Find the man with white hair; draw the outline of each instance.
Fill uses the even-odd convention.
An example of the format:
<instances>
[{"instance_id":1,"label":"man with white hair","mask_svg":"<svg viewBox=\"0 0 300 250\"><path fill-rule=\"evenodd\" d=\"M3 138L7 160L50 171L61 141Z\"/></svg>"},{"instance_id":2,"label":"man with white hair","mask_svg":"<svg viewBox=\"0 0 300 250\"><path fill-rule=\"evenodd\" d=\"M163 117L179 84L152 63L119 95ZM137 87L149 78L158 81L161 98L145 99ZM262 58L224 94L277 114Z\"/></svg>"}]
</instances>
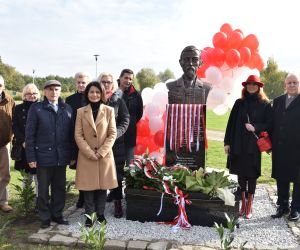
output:
<instances>
[{"instance_id":1,"label":"man with white hair","mask_svg":"<svg viewBox=\"0 0 300 250\"><path fill-rule=\"evenodd\" d=\"M289 214L289 221L295 221L299 220L300 206L300 137L299 129L300 119L300 106L299 83L299 77L295 74L291 73L286 76L284 86L287 93L274 99L273 104L273 120L272 143L273 143L272 150L272 176L275 180L276 178L278 198L277 203L278 207L276 213L272 215L272 218L279 218L286 214ZM291 206L289 206L290 187L290 183L293 183L293 188Z\"/></svg>"},{"instance_id":2,"label":"man with white hair","mask_svg":"<svg viewBox=\"0 0 300 250\"><path fill-rule=\"evenodd\" d=\"M87 104L84 96L84 92L87 85L90 81L90 76L88 73L84 72L77 72L75 75L76 91L77 92L71 95L66 98L66 103L70 105L72 107L74 115L74 120L76 120L77 110L78 109L86 105ZM79 197L77 202L76 205L77 208L82 208L84 203L84 197L83 192L79 190ZM72 166L70 166L70 168L75 169L76 167L76 163ZM77 160L78 149L76 146L76 158Z\"/></svg>"},{"instance_id":3,"label":"man with white hair","mask_svg":"<svg viewBox=\"0 0 300 250\"><path fill-rule=\"evenodd\" d=\"M9 183L10 179L9 160L8 146L11 140L12 136L12 117L15 106L14 100L10 97L8 93L4 91L5 88L4 83L4 79L0 74L0 134L0 209L5 212L9 212L13 210L11 206L8 205L8 192L7 187Z\"/></svg>"}]
</instances>

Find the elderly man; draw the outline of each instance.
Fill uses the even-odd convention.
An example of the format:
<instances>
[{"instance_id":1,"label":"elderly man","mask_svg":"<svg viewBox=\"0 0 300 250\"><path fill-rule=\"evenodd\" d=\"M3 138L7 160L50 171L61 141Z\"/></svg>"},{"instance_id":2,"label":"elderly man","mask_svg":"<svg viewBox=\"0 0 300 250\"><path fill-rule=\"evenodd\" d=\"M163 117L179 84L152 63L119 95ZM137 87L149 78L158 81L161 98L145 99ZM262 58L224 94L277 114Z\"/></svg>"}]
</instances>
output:
<instances>
[{"instance_id":1,"label":"elderly man","mask_svg":"<svg viewBox=\"0 0 300 250\"><path fill-rule=\"evenodd\" d=\"M84 92L87 85L90 81L90 77L88 73L83 72L79 72L75 74L76 89L76 93L73 94L66 98L66 103L70 105L72 107L74 115L74 120L76 120L77 110L78 109L86 105L86 101L84 96ZM82 208L84 203L84 196L82 191L79 191L79 197L77 202L76 205L77 208ZM76 146L76 158L77 160L78 149ZM73 165L75 166L69 166L74 169L76 168L76 164Z\"/></svg>"},{"instance_id":2,"label":"elderly man","mask_svg":"<svg viewBox=\"0 0 300 250\"><path fill-rule=\"evenodd\" d=\"M5 212L9 212L12 211L12 207L8 205L8 192L7 187L9 183L10 179L9 163L8 144L10 143L12 135L12 117L15 105L13 99L3 90L5 89L3 77L0 74L0 209Z\"/></svg>"},{"instance_id":3,"label":"elderly man","mask_svg":"<svg viewBox=\"0 0 300 250\"><path fill-rule=\"evenodd\" d=\"M276 212L271 218L279 218L289 213L289 221L296 221L299 219L300 205L300 139L299 127L300 121L300 106L299 83L299 77L294 74L288 74L285 80L284 86L287 93L274 99L273 106L273 126L272 139L273 143L272 154L272 177L276 179L277 185L278 198L277 202L278 208ZM291 205L289 208L290 182L294 183Z\"/></svg>"},{"instance_id":4,"label":"elderly man","mask_svg":"<svg viewBox=\"0 0 300 250\"><path fill-rule=\"evenodd\" d=\"M167 83L167 86L169 90L168 97L170 104L206 104L207 97L210 90L211 89L211 85L207 83L204 83L198 79L196 73L201 63L200 58L200 51L194 46L188 46L183 49L180 57L179 62L181 66L184 73L182 77L175 81Z\"/></svg>"},{"instance_id":5,"label":"elderly man","mask_svg":"<svg viewBox=\"0 0 300 250\"><path fill-rule=\"evenodd\" d=\"M74 156L74 127L73 112L71 107L60 99L61 87L61 83L55 80L48 80L44 86L44 101L32 105L29 111L28 116L25 135L26 151L27 160L31 168L37 168L38 188L39 197L38 198L38 205L39 215L42 221L41 228L46 228L50 226L51 220L59 224L68 225L67 221L63 219L62 214L65 203L66 166L69 165ZM51 185L51 197L49 200L49 188Z\"/></svg>"}]
</instances>

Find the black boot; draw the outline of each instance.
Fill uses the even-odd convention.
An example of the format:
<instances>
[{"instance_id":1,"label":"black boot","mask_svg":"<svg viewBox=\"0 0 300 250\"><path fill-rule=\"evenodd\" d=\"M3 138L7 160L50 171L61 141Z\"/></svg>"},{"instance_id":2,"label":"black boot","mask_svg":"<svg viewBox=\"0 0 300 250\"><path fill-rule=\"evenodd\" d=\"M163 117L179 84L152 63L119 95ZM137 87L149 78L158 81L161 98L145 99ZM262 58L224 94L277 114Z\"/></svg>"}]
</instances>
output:
<instances>
[{"instance_id":1,"label":"black boot","mask_svg":"<svg viewBox=\"0 0 300 250\"><path fill-rule=\"evenodd\" d=\"M101 223L104 222L106 225L106 219L103 214L101 215L97 215L97 221Z\"/></svg>"},{"instance_id":2,"label":"black boot","mask_svg":"<svg viewBox=\"0 0 300 250\"><path fill-rule=\"evenodd\" d=\"M117 218L121 218L123 216L123 212L122 207L121 200L115 200L114 203L114 217Z\"/></svg>"},{"instance_id":3,"label":"black boot","mask_svg":"<svg viewBox=\"0 0 300 250\"><path fill-rule=\"evenodd\" d=\"M83 191L79 190L79 196L76 206L76 208L83 208L84 204L84 195Z\"/></svg>"}]
</instances>

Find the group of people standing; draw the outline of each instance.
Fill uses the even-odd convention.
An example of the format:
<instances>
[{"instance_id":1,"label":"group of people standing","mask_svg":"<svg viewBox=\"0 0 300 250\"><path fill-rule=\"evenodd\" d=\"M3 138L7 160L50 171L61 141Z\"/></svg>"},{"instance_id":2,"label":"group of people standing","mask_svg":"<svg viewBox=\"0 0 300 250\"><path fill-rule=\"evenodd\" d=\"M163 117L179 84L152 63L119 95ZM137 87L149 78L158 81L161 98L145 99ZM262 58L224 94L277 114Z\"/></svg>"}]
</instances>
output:
<instances>
[{"instance_id":1,"label":"group of people standing","mask_svg":"<svg viewBox=\"0 0 300 250\"><path fill-rule=\"evenodd\" d=\"M67 165L76 170L75 186L80 192L79 199L76 206L85 208L87 214L96 213L99 222L105 221L104 212L106 200L114 201L115 209L114 215L117 219L123 216L122 203L122 183L124 172L124 165L129 163L133 158L136 134L136 124L141 118L143 114L143 104L141 96L132 85L134 76L133 70L125 69L121 72L118 84L110 73L102 73L96 81L90 81L89 75L83 72L78 72L75 77L77 92L67 98L65 103L61 98L61 83L56 80L49 80L44 85L44 99L39 101L40 94L38 88L32 83L26 85L23 90L23 103L15 106L14 102L4 90L4 79L0 77L0 116L6 119L1 120L0 177L0 208L7 213L13 209L9 204L6 189L10 179L9 170L9 154L8 145L14 133L13 143L23 146L22 159L14 164L17 169L30 173L30 179L24 181L35 181L37 201L37 207L41 221L41 228L46 228L50 226L51 221L67 225L68 221L63 218L62 213L65 203L66 169ZM91 226L91 222L87 217L85 226ZM107 197L108 188L111 194ZM126 136L131 140L124 140ZM51 188L51 197L48 193Z\"/></svg>"},{"instance_id":2,"label":"group of people standing","mask_svg":"<svg viewBox=\"0 0 300 250\"><path fill-rule=\"evenodd\" d=\"M136 141L136 125L143 115L143 103L140 93L133 87L134 72L129 69L123 69L117 82L110 73L102 73L96 81L91 81L88 74L80 72L75 75L77 92L66 98L66 103L60 98L62 84L55 80L49 80L44 85L44 100L39 102L40 95L38 88L33 84L27 84L23 90L23 103L16 106L13 100L4 90L4 79L0 75L0 209L6 212L12 211L12 207L8 205L7 186L10 180L8 146L14 133L14 142L23 146L22 159L15 164L16 169L23 169L32 175L27 181L35 181L37 200L37 205L43 228L49 227L51 221L61 224L69 224L62 216L65 200L66 166L77 170L75 184L80 193L76 206L79 208L84 206L87 214L96 213L99 222L105 221L104 215L105 203L114 201L114 215L117 219L123 216L122 203L122 184L124 173L124 165L133 160ZM243 84L242 95L235 103L231 111L224 138L224 149L228 157L227 166L232 174L236 174L241 191L241 201L240 215L249 219L253 216L252 208L257 179L261 174L261 153L257 145L257 135L266 130L272 137L272 177L276 179L278 192L277 211L272 217L279 218L288 213L291 221L299 220L300 209L300 141L300 110L299 77L294 74L288 74L284 83L286 93L274 99L272 107L263 89L264 84L256 75L250 75ZM194 46L188 46L182 51L179 62L184 72L183 76L176 81L167 84L169 91L169 103L205 103L212 86L197 79L196 72L200 64L200 51ZM293 189L291 205L289 203L291 182ZM91 226L91 222L87 217L85 226ZM49 197L49 188L51 188L51 197Z\"/></svg>"},{"instance_id":3,"label":"group of people standing","mask_svg":"<svg viewBox=\"0 0 300 250\"><path fill-rule=\"evenodd\" d=\"M250 75L246 81L242 83L243 86L241 98L236 101L231 111L225 134L224 143L224 148L225 152L228 156L227 165L231 173L237 175L241 193L241 199L240 216L245 216L247 220L253 216L252 208L257 179L261 174L261 153L257 145L257 137L260 133L265 131L270 134L272 143L272 177L276 179L277 185L278 198L277 203L278 207L276 213L270 216L273 218L279 218L288 213L290 221L295 221L299 220L300 206L300 135L299 131L300 119L300 108L299 79L296 74L288 74L284 82L285 94L274 99L272 107L263 89L264 85L257 76ZM289 205L290 191L290 184L293 183L293 189L291 205Z\"/></svg>"}]
</instances>

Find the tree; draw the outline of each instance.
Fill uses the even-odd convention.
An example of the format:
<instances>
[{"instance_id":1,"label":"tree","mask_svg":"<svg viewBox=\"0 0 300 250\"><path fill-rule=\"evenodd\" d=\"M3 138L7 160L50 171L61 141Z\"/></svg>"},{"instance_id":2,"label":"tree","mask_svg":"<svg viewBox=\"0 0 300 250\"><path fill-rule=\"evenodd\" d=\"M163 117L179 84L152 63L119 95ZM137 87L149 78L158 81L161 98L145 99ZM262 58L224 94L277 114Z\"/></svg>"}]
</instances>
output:
<instances>
[{"instance_id":1,"label":"tree","mask_svg":"<svg viewBox=\"0 0 300 250\"><path fill-rule=\"evenodd\" d=\"M18 91L22 90L23 86L24 86L25 82L22 75L20 73L15 70L15 68L9 65L4 63L1 60L0 65L0 75L2 75L5 81L5 88L11 90L16 91Z\"/></svg>"},{"instance_id":2,"label":"tree","mask_svg":"<svg viewBox=\"0 0 300 250\"><path fill-rule=\"evenodd\" d=\"M159 83L159 79L156 75L154 70L150 68L143 68L137 73L136 77L138 81L140 87L140 91L147 87L153 87L158 81Z\"/></svg>"},{"instance_id":3,"label":"tree","mask_svg":"<svg viewBox=\"0 0 300 250\"><path fill-rule=\"evenodd\" d=\"M170 69L167 69L163 72L158 72L160 73L156 76L160 79L161 82L165 82L170 79L175 79L175 75L174 74Z\"/></svg>"},{"instance_id":4,"label":"tree","mask_svg":"<svg viewBox=\"0 0 300 250\"><path fill-rule=\"evenodd\" d=\"M267 66L265 69L261 71L261 81L265 83L264 90L267 95L270 99L273 99L278 96L283 94L284 92L284 81L287 74L287 72L286 71L282 71L278 69L278 65L274 58L270 57L267 62Z\"/></svg>"}]
</instances>

